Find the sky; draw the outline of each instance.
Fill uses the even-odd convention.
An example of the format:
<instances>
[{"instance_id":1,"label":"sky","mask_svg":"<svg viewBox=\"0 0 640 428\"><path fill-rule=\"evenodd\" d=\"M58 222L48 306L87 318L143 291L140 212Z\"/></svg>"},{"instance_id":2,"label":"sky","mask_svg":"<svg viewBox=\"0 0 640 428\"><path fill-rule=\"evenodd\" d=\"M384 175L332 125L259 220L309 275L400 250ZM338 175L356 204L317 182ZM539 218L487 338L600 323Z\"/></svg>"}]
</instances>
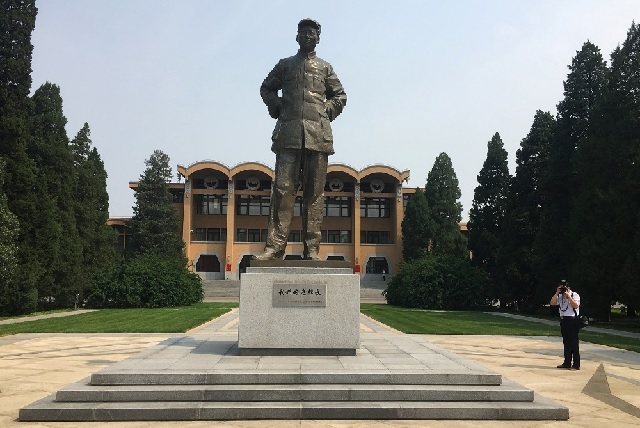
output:
<instances>
[{"instance_id":1,"label":"sky","mask_svg":"<svg viewBox=\"0 0 640 428\"><path fill-rule=\"evenodd\" d=\"M587 40L597 45L608 64L612 50L623 43L633 21L640 22L640 0L436 0L347 1L241 0L38 0L36 26L33 33L32 92L47 81L60 86L69 139L74 138L85 122L89 124L92 141L106 165L111 217L131 217L136 198L127 183L138 180L146 167L144 163L157 148L170 156L172 168L211 159L231 167L244 162L260 162L273 168L275 161L270 139L274 125L259 95L259 86L278 60L295 54L297 22L310 16L323 26L317 55L332 64L348 95L347 107L332 124L335 152L328 161L346 164L358 170L377 163L411 171L407 187L423 187L437 155L444 152L450 157L462 192L463 220L467 220L478 175L486 158L488 141L498 131L509 155L509 170L514 175L516 150L528 133L537 109L556 114L571 60Z\"/></svg>"}]
</instances>

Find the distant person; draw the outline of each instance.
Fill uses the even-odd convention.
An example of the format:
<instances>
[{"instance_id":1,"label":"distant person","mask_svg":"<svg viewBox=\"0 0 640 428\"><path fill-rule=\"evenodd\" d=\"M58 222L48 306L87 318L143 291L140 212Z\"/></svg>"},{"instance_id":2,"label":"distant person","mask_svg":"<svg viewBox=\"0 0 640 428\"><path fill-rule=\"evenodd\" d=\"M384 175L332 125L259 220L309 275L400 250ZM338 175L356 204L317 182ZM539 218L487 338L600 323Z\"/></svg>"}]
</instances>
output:
<instances>
[{"instance_id":1,"label":"distant person","mask_svg":"<svg viewBox=\"0 0 640 428\"><path fill-rule=\"evenodd\" d=\"M382 277L383 281L386 281L386 270L383 269L382 272Z\"/></svg>"},{"instance_id":2,"label":"distant person","mask_svg":"<svg viewBox=\"0 0 640 428\"><path fill-rule=\"evenodd\" d=\"M560 317L560 325L564 348L564 362L556 368L580 370L579 335L579 326L578 319L580 303L580 297L578 293L571 290L569 283L565 280L561 280L555 293L550 301L550 305L558 305Z\"/></svg>"},{"instance_id":3,"label":"distant person","mask_svg":"<svg viewBox=\"0 0 640 428\"><path fill-rule=\"evenodd\" d=\"M320 39L321 25L310 18L299 21L296 39L299 49L296 55L280 60L264 80L260 88L260 93L271 117L277 120L272 136L272 151L276 154L275 177L272 192L266 245L263 253L254 258L258 260L283 259L294 210L295 197L300 184L303 192L302 217L303 259L317 260L321 235L328 156L334 153L332 132L330 124L342 111L347 101L346 93L330 64L316 56L315 49Z\"/></svg>"}]
</instances>

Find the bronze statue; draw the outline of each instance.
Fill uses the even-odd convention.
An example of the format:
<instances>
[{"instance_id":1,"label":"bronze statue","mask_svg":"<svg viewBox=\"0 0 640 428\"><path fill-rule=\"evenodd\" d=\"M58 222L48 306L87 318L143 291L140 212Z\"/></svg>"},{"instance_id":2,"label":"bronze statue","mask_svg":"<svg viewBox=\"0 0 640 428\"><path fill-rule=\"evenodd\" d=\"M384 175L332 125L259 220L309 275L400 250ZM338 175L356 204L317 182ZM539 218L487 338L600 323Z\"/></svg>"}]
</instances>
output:
<instances>
[{"instance_id":1,"label":"bronze statue","mask_svg":"<svg viewBox=\"0 0 640 428\"><path fill-rule=\"evenodd\" d=\"M324 202L324 189L329 155L334 153L332 132L330 124L342 111L346 103L346 94L331 65L315 55L315 47L319 43L321 28L319 23L311 19L304 19L299 22L296 40L300 47L296 55L280 60L262 83L260 93L271 117L278 120L273 133L271 150L276 154L275 177L271 198L267 240L264 252L254 258L260 260L283 259L294 210L295 196L300 184L303 192L302 221L305 259L317 260L321 236ZM282 90L282 97L278 96L278 90Z\"/></svg>"}]
</instances>

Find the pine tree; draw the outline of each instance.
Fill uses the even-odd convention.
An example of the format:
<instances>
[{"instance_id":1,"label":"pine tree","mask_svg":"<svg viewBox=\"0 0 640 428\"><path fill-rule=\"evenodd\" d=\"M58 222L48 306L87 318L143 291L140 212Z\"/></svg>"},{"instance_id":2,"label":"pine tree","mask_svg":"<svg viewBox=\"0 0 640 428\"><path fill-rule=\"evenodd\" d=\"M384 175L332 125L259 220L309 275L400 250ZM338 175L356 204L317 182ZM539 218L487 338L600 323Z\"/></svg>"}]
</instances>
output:
<instances>
[{"instance_id":1,"label":"pine tree","mask_svg":"<svg viewBox=\"0 0 640 428\"><path fill-rule=\"evenodd\" d=\"M596 109L592 134L576 152L576 164L578 187L574 200L573 234L576 242L576 257L572 267L573 274L584 291L585 301L593 315L601 319L610 318L610 304L617 300L627 303L632 316L640 303L637 277L634 273L637 269L636 262L639 258L637 244L640 240L635 229L629 227L640 220L640 193L638 189L640 153L640 43L640 26L634 23L629 30L625 42L611 54L611 66L602 102Z\"/></svg>"},{"instance_id":2,"label":"pine tree","mask_svg":"<svg viewBox=\"0 0 640 428\"><path fill-rule=\"evenodd\" d=\"M426 250L428 242L428 237L427 233L429 220L427 204L425 196L421 189L417 188L415 192L408 200L401 226L403 239L402 240L402 250L403 260L406 262L423 258L426 254Z\"/></svg>"},{"instance_id":3,"label":"pine tree","mask_svg":"<svg viewBox=\"0 0 640 428\"><path fill-rule=\"evenodd\" d=\"M467 256L467 244L465 236L461 233L459 224L461 220L462 206L459 200L461 196L458 180L449 157L446 153L441 153L436 159L427 179L425 195L426 196L429 219L428 226L428 253L435 255L453 255L463 257Z\"/></svg>"},{"instance_id":4,"label":"pine tree","mask_svg":"<svg viewBox=\"0 0 640 428\"><path fill-rule=\"evenodd\" d=\"M34 106L34 113L31 119L32 136L27 152L35 162L39 172L38 180L43 189L39 195L47 211L41 213L39 220L42 237L39 241L39 250L40 258L46 268L38 282L38 286L42 307L72 307L79 293L80 271L82 267L82 249L75 220L75 196L73 190L75 186L75 174L72 154L65 128L67 121L62 110L62 100L59 87L50 83L46 83L36 90L32 98Z\"/></svg>"},{"instance_id":5,"label":"pine tree","mask_svg":"<svg viewBox=\"0 0 640 428\"><path fill-rule=\"evenodd\" d=\"M564 99L559 103L555 136L549 149L549 171L546 179L540 183L546 200L539 232L536 238L535 251L539 256L536 271L542 287L547 291L552 290L560 279L569 279L569 269L572 258L574 241L571 231L571 201L577 187L574 154L591 133L592 119L594 108L600 100L606 83L607 68L599 49L590 42L586 42L576 54L569 66L570 71L564 84Z\"/></svg>"},{"instance_id":6,"label":"pine tree","mask_svg":"<svg viewBox=\"0 0 640 428\"><path fill-rule=\"evenodd\" d=\"M497 286L498 275L497 268L497 254L501 233L504 223L506 204L511 177L508 168L508 154L497 131L488 143L487 157L477 178L478 184L474 191L474 199L469 214L468 228L469 232L469 248L472 254L474 264L483 268L488 274L493 283ZM494 298L498 299L502 297L498 287L493 287Z\"/></svg>"},{"instance_id":7,"label":"pine tree","mask_svg":"<svg viewBox=\"0 0 640 428\"><path fill-rule=\"evenodd\" d=\"M90 131L89 126L86 122L71 143L74 165L76 173L74 194L75 206L75 218L79 236L82 244L82 261L83 273L79 286L82 301L86 298L94 287L95 280L110 268L115 260L115 236L111 228L107 225L109 200L106 185L107 174L97 149L91 147Z\"/></svg>"},{"instance_id":8,"label":"pine tree","mask_svg":"<svg viewBox=\"0 0 640 428\"><path fill-rule=\"evenodd\" d=\"M148 253L161 255L171 258L182 258L186 267L186 257L184 253L184 244L181 233L181 223L173 203L168 184L173 176L169 163L169 156L157 149L145 163L147 167L140 178L136 195L136 204L133 208L135 214L129 222L130 238L128 249L128 257Z\"/></svg>"},{"instance_id":9,"label":"pine tree","mask_svg":"<svg viewBox=\"0 0 640 428\"><path fill-rule=\"evenodd\" d=\"M32 160L27 157L26 149L29 138L28 118L30 114L31 60L33 47L31 43L31 34L34 28L37 11L34 0L5 0L0 7L0 155L6 162L6 179L4 189L8 199L9 208L18 218L20 226L18 238L18 264L14 275L19 279L11 305L4 310L13 314L34 312L37 300L36 281L42 270L38 259L34 252L37 244L33 239L38 221L38 194L34 192L37 170Z\"/></svg>"},{"instance_id":10,"label":"pine tree","mask_svg":"<svg viewBox=\"0 0 640 428\"><path fill-rule=\"evenodd\" d=\"M507 203L507 209L498 252L498 261L500 274L509 294L505 297L505 301L515 301L522 310L526 311L536 309L539 302L536 298L537 281L534 270L536 260L532 248L541 221L541 208L545 203L544 195L540 188L540 184L547 172L548 153L554 130L554 117L549 113L538 110L535 115L533 123L529 133L522 141L516 155L516 173L511 183Z\"/></svg>"},{"instance_id":11,"label":"pine tree","mask_svg":"<svg viewBox=\"0 0 640 428\"><path fill-rule=\"evenodd\" d=\"M11 309L16 307L15 299L19 291L16 286L18 282L16 272L18 264L17 255L18 250L17 241L19 226L17 218L9 209L7 198L4 192L3 188L5 172L5 161L0 157L0 315L12 315Z\"/></svg>"}]
</instances>

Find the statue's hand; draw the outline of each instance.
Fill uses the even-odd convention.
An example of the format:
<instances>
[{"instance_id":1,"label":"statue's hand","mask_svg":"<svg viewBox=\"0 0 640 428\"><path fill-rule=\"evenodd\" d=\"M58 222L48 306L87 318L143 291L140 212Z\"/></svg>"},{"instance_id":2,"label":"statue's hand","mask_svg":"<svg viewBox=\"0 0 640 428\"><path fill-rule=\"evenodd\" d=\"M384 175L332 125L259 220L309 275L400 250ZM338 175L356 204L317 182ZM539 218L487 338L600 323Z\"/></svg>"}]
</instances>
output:
<instances>
[{"instance_id":1,"label":"statue's hand","mask_svg":"<svg viewBox=\"0 0 640 428\"><path fill-rule=\"evenodd\" d=\"M277 102L273 104L268 106L268 111L270 116L275 119L278 119L280 115L281 111L281 106L282 104L280 99L279 98Z\"/></svg>"}]
</instances>

